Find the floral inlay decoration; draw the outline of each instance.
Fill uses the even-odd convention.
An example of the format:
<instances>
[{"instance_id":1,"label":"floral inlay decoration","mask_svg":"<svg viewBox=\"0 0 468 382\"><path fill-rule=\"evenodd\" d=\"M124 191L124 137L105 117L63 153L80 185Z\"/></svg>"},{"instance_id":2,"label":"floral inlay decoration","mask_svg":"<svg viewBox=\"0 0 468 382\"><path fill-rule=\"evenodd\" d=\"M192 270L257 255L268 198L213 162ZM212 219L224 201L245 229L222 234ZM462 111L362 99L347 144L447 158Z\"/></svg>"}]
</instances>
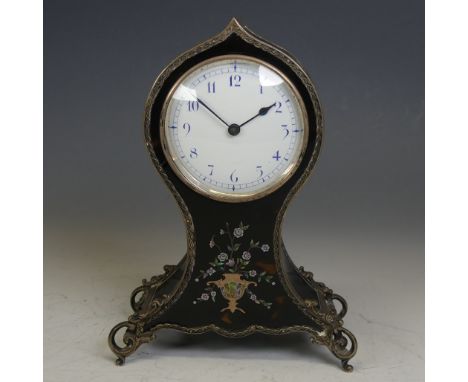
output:
<instances>
[{"instance_id":1,"label":"floral inlay decoration","mask_svg":"<svg viewBox=\"0 0 468 382\"><path fill-rule=\"evenodd\" d=\"M246 238L246 233L249 227L241 222L238 227L231 229L229 223L210 239L208 246L216 253L213 261L209 263L210 267L205 270L201 270L194 282L199 282L208 279L203 292L200 297L193 301L194 304L211 301L215 303L219 291L228 302L228 306L222 309L221 312L228 310L232 313L239 311L245 314L245 310L237 306L238 302L244 295L248 295L251 302L270 309L272 303L258 297L251 289L261 283L267 283L274 286L275 282L272 275L263 270L255 269L252 263L254 257L259 257L269 252L270 248L268 244Z\"/></svg>"}]
</instances>

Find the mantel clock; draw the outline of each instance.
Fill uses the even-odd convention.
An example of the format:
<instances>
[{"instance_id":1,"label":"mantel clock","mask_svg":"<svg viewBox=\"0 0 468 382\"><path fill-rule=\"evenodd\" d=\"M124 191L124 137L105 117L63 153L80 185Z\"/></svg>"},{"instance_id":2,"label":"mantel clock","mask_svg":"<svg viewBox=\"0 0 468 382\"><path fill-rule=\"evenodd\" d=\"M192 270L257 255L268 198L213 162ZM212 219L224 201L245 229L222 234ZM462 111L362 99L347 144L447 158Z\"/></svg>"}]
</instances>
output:
<instances>
[{"instance_id":1,"label":"mantel clock","mask_svg":"<svg viewBox=\"0 0 468 382\"><path fill-rule=\"evenodd\" d=\"M346 301L323 284L314 280L312 273L293 263L283 243L281 232L283 216L289 203L311 172L318 157L322 135L322 116L316 92L310 79L298 62L286 51L259 37L233 19L221 33L182 54L169 64L157 78L147 99L144 125L146 145L154 165L175 198L183 214L187 232L187 251L178 264L164 266L164 273L144 281L131 295L131 306L134 312L126 321L118 324L110 331L109 344L120 364L142 344L153 340L157 331L164 328L176 329L189 334L199 334L211 331L226 337L237 338L258 332L277 335L298 332L306 332L313 342L327 346L342 363L344 370L351 371L353 367L347 363L356 353L357 343L352 333L343 327L343 318L347 309ZM116 342L117 333L123 333L123 346Z\"/></svg>"}]
</instances>

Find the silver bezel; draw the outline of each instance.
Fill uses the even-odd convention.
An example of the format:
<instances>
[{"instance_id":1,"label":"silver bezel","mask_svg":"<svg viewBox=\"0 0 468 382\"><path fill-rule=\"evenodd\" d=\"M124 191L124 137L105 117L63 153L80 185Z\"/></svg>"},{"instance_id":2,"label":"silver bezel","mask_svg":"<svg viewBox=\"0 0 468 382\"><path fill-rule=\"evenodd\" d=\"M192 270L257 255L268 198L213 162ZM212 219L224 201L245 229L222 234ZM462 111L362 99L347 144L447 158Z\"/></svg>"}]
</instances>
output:
<instances>
[{"instance_id":1,"label":"silver bezel","mask_svg":"<svg viewBox=\"0 0 468 382\"><path fill-rule=\"evenodd\" d=\"M184 183L196 192L215 200L235 203L249 201L259 199L271 194L287 182L297 169L302 160L307 146L309 130L307 112L303 101L298 91L291 81L282 72L272 65L264 61L257 58L245 55L230 54L213 57L197 64L183 74L172 87L165 99L161 113L160 126L160 137L164 154L171 168ZM221 60L241 60L253 62L267 67L281 77L288 85L291 89L296 99L300 109L299 115L304 130L302 138L302 142L299 154L296 160L291 162L278 178L265 189L244 193L231 193L221 191L207 187L197 179L181 164L181 160L177 156L170 153L167 137L167 129L169 128L167 112L171 101L175 92L181 83L192 73L202 67Z\"/></svg>"}]
</instances>

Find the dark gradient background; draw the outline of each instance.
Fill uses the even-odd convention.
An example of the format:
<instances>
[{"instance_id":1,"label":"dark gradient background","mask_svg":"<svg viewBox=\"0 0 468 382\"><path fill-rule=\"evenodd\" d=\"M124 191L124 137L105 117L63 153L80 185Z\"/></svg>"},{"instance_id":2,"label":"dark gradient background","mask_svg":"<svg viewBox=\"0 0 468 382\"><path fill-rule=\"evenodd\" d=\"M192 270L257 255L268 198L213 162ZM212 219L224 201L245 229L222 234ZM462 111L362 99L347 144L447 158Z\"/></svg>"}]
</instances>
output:
<instances>
[{"instance_id":1,"label":"dark gradient background","mask_svg":"<svg viewBox=\"0 0 468 382\"><path fill-rule=\"evenodd\" d=\"M273 357L277 361L264 369L267 376L275 373L274 365L292 357L280 351L295 348L295 340L263 339L251 356L241 356L260 342L249 339L231 342L209 336L186 339L165 337L138 355L145 360L115 371L105 341L109 329L129 314L128 295L141 279L161 271L163 264L176 262L185 251L185 232L177 205L153 168L143 142L143 112L145 99L155 77L175 56L222 30L233 15L261 36L287 49L302 63L316 85L324 113L324 140L319 161L313 174L289 208L284 225L285 242L294 261L308 269L349 300L350 314L345 323L356 335L360 344L354 376L379 380L423 380L424 343L424 2L407 0L305 1L45 1L44 62L44 156L45 380L106 380L105 373L112 373L114 379L130 374L156 380L154 367L171 369L178 360L188 361L193 353L203 353L198 362L209 364L214 358L239 359L227 369L235 372L241 361L254 378L259 369L249 363L252 357L264 364ZM342 379L332 356L298 340L302 356L293 353L296 377L308 376L311 371ZM89 367L85 378L77 365L85 359Z\"/></svg>"}]
</instances>

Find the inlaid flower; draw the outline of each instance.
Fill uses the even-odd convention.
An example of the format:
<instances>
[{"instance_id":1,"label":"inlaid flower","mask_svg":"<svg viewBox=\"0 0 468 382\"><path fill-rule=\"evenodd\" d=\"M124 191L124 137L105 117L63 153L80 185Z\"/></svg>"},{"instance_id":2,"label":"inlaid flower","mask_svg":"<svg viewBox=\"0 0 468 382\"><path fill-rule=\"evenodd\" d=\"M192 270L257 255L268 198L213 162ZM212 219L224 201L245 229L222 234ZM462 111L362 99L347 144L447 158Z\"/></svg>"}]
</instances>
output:
<instances>
[{"instance_id":1,"label":"inlaid flower","mask_svg":"<svg viewBox=\"0 0 468 382\"><path fill-rule=\"evenodd\" d=\"M220 253L218 256L218 259L223 262L224 260L225 262L228 258L228 255L227 254L223 252L224 253Z\"/></svg>"},{"instance_id":2,"label":"inlaid flower","mask_svg":"<svg viewBox=\"0 0 468 382\"><path fill-rule=\"evenodd\" d=\"M233 234L236 238L239 238L243 236L244 232L244 230L242 228L238 227L239 228L235 228Z\"/></svg>"},{"instance_id":3,"label":"inlaid flower","mask_svg":"<svg viewBox=\"0 0 468 382\"><path fill-rule=\"evenodd\" d=\"M268 252L270 248L268 244L264 244L261 246L261 250L264 252Z\"/></svg>"},{"instance_id":4,"label":"inlaid flower","mask_svg":"<svg viewBox=\"0 0 468 382\"><path fill-rule=\"evenodd\" d=\"M214 260L209 262L208 269L204 268L199 270L199 275L194 279L196 283L207 282L202 294L193 301L194 304L210 301L215 302L222 297L229 302L228 307L221 310L229 309L232 313L239 310L244 313L246 312L236 304L246 294L251 302L269 309L272 304L252 293L252 285L257 286L257 283L267 283L271 285L276 285L271 281L273 276L262 270L254 269L254 259L261 252L267 252L271 249L267 243L262 244L252 238L247 239L245 234L250 227L240 222L237 226L233 226L228 223L209 239L209 246L214 253Z\"/></svg>"}]
</instances>

